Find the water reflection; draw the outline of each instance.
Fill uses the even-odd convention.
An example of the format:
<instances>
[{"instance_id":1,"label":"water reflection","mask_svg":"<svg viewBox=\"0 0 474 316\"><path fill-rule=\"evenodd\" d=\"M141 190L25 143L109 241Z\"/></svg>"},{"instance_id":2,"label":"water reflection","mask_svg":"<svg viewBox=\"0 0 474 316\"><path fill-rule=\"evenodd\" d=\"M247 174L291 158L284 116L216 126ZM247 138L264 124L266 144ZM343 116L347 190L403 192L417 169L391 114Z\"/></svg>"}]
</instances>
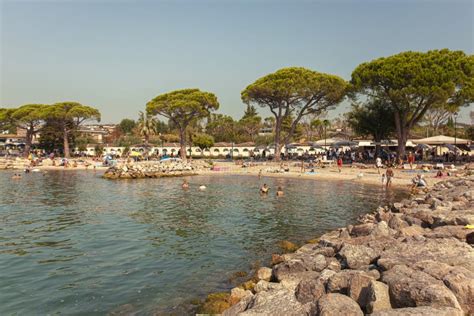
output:
<instances>
[{"instance_id":1,"label":"water reflection","mask_svg":"<svg viewBox=\"0 0 474 316\"><path fill-rule=\"evenodd\" d=\"M142 181L107 181L92 173L69 171L25 175L20 181L12 182L8 173L3 173L0 180L0 267L3 276L0 280L1 314L35 314L64 313L103 314L115 309L133 310L142 314L169 313L193 297L229 287L228 279L234 271L248 270L250 264L258 260L267 260L273 251L278 251L277 242L283 239L299 242L354 221L359 214L373 209L379 204L398 195L386 195L381 188L346 182L330 182L284 179L259 179L252 177L190 177L191 188L186 191L181 189L181 179L153 179ZM272 193L265 197L258 195L258 189L264 181L272 187ZM276 186L284 187L285 196L278 198L274 195ZM200 183L208 186L206 191L197 190Z\"/></svg>"}]
</instances>

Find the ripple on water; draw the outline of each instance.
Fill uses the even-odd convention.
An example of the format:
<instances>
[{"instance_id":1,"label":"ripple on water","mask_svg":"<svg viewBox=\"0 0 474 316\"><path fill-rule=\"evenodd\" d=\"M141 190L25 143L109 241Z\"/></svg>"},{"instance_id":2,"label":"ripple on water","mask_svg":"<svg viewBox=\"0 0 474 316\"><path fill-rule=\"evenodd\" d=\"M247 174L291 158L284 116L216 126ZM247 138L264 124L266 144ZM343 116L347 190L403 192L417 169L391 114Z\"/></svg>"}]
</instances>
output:
<instances>
[{"instance_id":1,"label":"ripple on water","mask_svg":"<svg viewBox=\"0 0 474 316\"><path fill-rule=\"evenodd\" d=\"M247 176L197 177L189 178L192 187L186 192L181 189L181 179L149 179L141 181L109 181L101 179L99 173L70 171L26 175L20 180L12 182L9 173L3 173L0 179L0 266L2 273L0 280L0 314L41 314L64 313L102 314L112 311L138 312L142 314L188 311L182 304L209 292L228 289L231 284L227 281L235 271L250 270L250 265L259 260L268 260L272 252L278 251L277 241L285 239L295 242L303 241L354 221L361 214L400 195L397 191L389 196L378 187L341 181L335 182L266 178L262 180ZM263 180L273 189L270 195L262 197L258 193L258 189ZM274 187L284 186L285 196L281 198L274 197ZM196 188L204 183L208 190L200 191Z\"/></svg>"}]
</instances>

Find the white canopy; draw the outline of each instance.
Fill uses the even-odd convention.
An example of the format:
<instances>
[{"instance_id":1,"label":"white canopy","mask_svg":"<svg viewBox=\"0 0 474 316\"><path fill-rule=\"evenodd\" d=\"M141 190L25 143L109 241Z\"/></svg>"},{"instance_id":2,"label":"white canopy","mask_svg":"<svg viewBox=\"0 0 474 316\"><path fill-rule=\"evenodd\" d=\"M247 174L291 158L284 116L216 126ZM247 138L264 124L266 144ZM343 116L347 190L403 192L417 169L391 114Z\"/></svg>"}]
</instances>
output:
<instances>
[{"instance_id":1,"label":"white canopy","mask_svg":"<svg viewBox=\"0 0 474 316\"><path fill-rule=\"evenodd\" d=\"M327 139L322 139L315 142L315 144L323 146L326 145L331 145L336 142L342 141L342 139L334 138L329 138Z\"/></svg>"},{"instance_id":2,"label":"white canopy","mask_svg":"<svg viewBox=\"0 0 474 316\"><path fill-rule=\"evenodd\" d=\"M451 137L443 135L437 135L439 136L435 136L422 139L413 140L413 143L420 144L436 145L449 144L466 144L470 143L470 141L465 139Z\"/></svg>"}]
</instances>

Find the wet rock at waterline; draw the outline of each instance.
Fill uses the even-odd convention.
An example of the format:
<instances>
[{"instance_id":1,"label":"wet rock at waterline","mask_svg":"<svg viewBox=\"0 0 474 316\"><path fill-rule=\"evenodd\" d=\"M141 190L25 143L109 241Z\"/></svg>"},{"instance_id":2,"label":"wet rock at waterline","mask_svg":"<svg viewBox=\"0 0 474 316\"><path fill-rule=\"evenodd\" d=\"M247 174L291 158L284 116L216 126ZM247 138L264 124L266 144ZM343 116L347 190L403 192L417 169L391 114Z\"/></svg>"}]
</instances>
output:
<instances>
[{"instance_id":1,"label":"wet rock at waterline","mask_svg":"<svg viewBox=\"0 0 474 316\"><path fill-rule=\"evenodd\" d=\"M454 178L434 185L429 192L419 194L387 207L379 207L375 213L360 216L360 223L327 233L320 237L317 244L312 243L304 245L293 253L273 256L272 282L261 279L254 289L254 295L249 302L230 309L239 310L235 315L357 315L457 315L474 314L474 251L473 247L474 231L468 224L474 224L474 175L460 178Z\"/></svg>"}]
</instances>

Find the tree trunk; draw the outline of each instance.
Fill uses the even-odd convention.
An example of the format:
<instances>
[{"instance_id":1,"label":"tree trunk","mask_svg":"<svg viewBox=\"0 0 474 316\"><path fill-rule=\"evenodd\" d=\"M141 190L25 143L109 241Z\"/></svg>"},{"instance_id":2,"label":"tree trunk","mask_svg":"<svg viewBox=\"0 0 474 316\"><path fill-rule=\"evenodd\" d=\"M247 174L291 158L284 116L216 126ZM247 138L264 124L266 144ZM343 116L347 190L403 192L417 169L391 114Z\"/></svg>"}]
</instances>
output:
<instances>
[{"instance_id":1,"label":"tree trunk","mask_svg":"<svg viewBox=\"0 0 474 316\"><path fill-rule=\"evenodd\" d=\"M65 158L69 158L70 156L69 143L68 136L68 132L67 128L64 128L63 132L63 136L64 152L64 156Z\"/></svg>"},{"instance_id":2,"label":"tree trunk","mask_svg":"<svg viewBox=\"0 0 474 316\"><path fill-rule=\"evenodd\" d=\"M401 115L401 113L397 112L396 111L394 115L395 117L395 122L397 137L398 144L397 147L397 158L402 158L405 154L407 136L408 130L405 125L405 120L402 120Z\"/></svg>"},{"instance_id":3,"label":"tree trunk","mask_svg":"<svg viewBox=\"0 0 474 316\"><path fill-rule=\"evenodd\" d=\"M280 136L281 130L281 118L277 118L276 120L275 131L274 144L275 142L275 153L274 158L276 162L279 162L281 159L281 148L282 148Z\"/></svg>"},{"instance_id":4,"label":"tree trunk","mask_svg":"<svg viewBox=\"0 0 474 316\"><path fill-rule=\"evenodd\" d=\"M26 131L26 138L24 152L24 156L26 159L29 155L31 147L33 134L31 130L31 129L28 128Z\"/></svg>"},{"instance_id":5,"label":"tree trunk","mask_svg":"<svg viewBox=\"0 0 474 316\"><path fill-rule=\"evenodd\" d=\"M185 161L186 159L186 141L185 128L180 127L180 155L182 160Z\"/></svg>"}]
</instances>

